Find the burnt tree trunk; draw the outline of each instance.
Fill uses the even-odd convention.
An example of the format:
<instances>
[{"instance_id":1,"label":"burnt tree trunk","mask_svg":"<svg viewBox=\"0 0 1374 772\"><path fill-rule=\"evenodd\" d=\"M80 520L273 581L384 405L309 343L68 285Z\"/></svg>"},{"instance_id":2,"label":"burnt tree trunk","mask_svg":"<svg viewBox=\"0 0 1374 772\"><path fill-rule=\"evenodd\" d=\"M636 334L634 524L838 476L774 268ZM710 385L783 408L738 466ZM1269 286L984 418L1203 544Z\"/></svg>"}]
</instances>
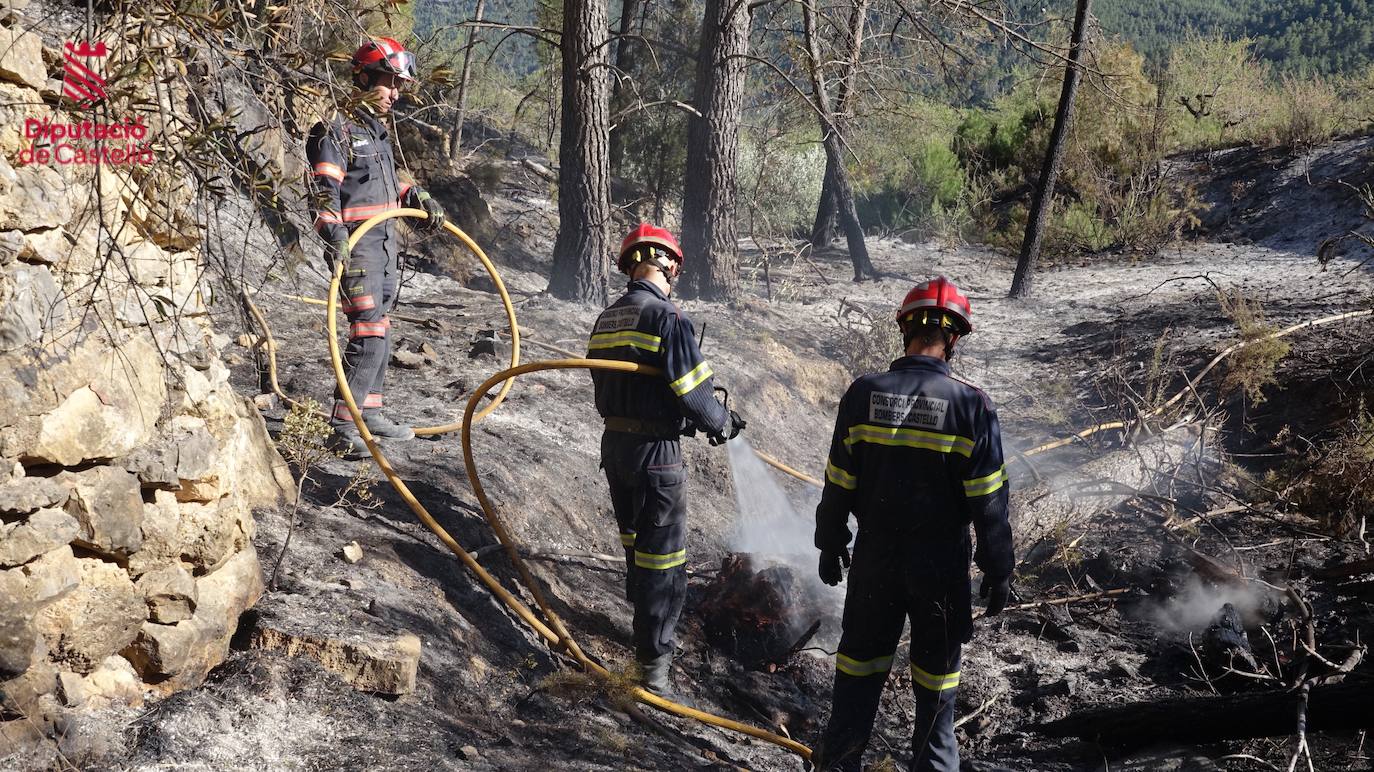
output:
<instances>
[{"instance_id":1,"label":"burnt tree trunk","mask_svg":"<svg viewBox=\"0 0 1374 772\"><path fill-rule=\"evenodd\" d=\"M449 158L456 163L461 158L461 139L464 127L468 86L470 81L471 66L477 31L477 26L469 29L457 91L456 113L449 145ZM474 14L474 21L480 23L483 19L486 0L478 0Z\"/></svg>"},{"instance_id":2,"label":"burnt tree trunk","mask_svg":"<svg viewBox=\"0 0 1374 772\"><path fill-rule=\"evenodd\" d=\"M1091 0L1077 0L1077 8L1064 80L1054 123L1043 165L1028 217L1026 229L1010 293L1011 298L1028 297L1031 293L1034 269L1040 254L1045 224L1053 202L1053 191L1063 158L1066 138L1072 124L1076 92L1082 76L1081 62L1085 47L1084 43L1088 16L1090 12Z\"/></svg>"},{"instance_id":3,"label":"burnt tree trunk","mask_svg":"<svg viewBox=\"0 0 1374 772\"><path fill-rule=\"evenodd\" d=\"M1184 745L1209 743L1224 740L1292 735L1296 733L1296 716L1302 695L1292 689L1132 703L1084 709L1036 728L1038 733L1058 737L1076 736L1116 747L1136 747L1156 743L1165 737L1172 743ZM1336 685L1314 687L1309 694L1307 712L1307 731L1336 731L1374 728L1374 686L1367 681L1352 680Z\"/></svg>"},{"instance_id":4,"label":"burnt tree trunk","mask_svg":"<svg viewBox=\"0 0 1374 772\"><path fill-rule=\"evenodd\" d=\"M849 58L839 83L835 109L835 120L841 134L847 129L848 123L846 119L854 80L859 66L864 25L866 21L868 0L856 0L851 9L848 44ZM811 234L811 245L813 249L821 249L829 246L837 236L837 210L835 196L834 167L827 153L823 183Z\"/></svg>"},{"instance_id":5,"label":"burnt tree trunk","mask_svg":"<svg viewBox=\"0 0 1374 772\"><path fill-rule=\"evenodd\" d=\"M698 55L694 104L701 116L690 117L682 216L682 245L690 266L683 279L685 292L705 298L731 299L739 295L740 277L736 222L738 131L744 95L744 80L751 12L749 4L735 0L707 0Z\"/></svg>"},{"instance_id":6,"label":"burnt tree trunk","mask_svg":"<svg viewBox=\"0 0 1374 772\"><path fill-rule=\"evenodd\" d=\"M810 242L813 250L826 248L834 241L838 234L835 199L834 194L834 169L827 153L822 188L810 237Z\"/></svg>"},{"instance_id":7,"label":"burnt tree trunk","mask_svg":"<svg viewBox=\"0 0 1374 772\"><path fill-rule=\"evenodd\" d=\"M641 0L622 0L615 60L616 71L612 80L611 97L612 111L617 114L626 108L626 93L630 91L626 86L622 79L633 78L636 62L636 41L630 37L635 18L646 4ZM624 151L625 126L622 120L618 125L611 129L609 141L610 165L611 176L621 176Z\"/></svg>"},{"instance_id":8,"label":"burnt tree trunk","mask_svg":"<svg viewBox=\"0 0 1374 772\"><path fill-rule=\"evenodd\" d=\"M603 305L607 300L609 248L607 229L610 223L608 144L609 115L607 70L607 19L606 0L565 0L561 43L562 65L562 92L559 185L559 227L555 244L549 290L557 298Z\"/></svg>"},{"instance_id":9,"label":"burnt tree trunk","mask_svg":"<svg viewBox=\"0 0 1374 772\"><path fill-rule=\"evenodd\" d=\"M866 278L881 279L880 275L872 264L868 254L862 226L858 218L848 172L844 165L841 137L820 67L821 58L816 31L815 9L810 0L802 2L805 40L809 59L808 71L812 82L814 105L819 117L828 164L834 170L834 196L840 222L845 232L849 253L854 269L854 281L861 281Z\"/></svg>"}]
</instances>

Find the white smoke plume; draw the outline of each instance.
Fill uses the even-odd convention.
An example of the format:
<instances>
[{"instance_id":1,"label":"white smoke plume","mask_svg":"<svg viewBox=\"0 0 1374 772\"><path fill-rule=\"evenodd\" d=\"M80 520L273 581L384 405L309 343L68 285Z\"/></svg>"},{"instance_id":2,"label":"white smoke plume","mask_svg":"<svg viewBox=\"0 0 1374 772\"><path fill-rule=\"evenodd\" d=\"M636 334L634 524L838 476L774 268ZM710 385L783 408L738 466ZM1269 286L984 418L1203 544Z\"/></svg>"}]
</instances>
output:
<instances>
[{"instance_id":1,"label":"white smoke plume","mask_svg":"<svg viewBox=\"0 0 1374 772\"><path fill-rule=\"evenodd\" d=\"M1264 598L1261 592L1253 588L1230 585L1208 586L1195 576L1190 576L1182 592L1164 601L1150 611L1150 619L1162 629L1177 633L1200 632L1205 630L1221 610L1223 605L1229 603L1233 605L1247 627L1255 624L1259 619Z\"/></svg>"}]
</instances>

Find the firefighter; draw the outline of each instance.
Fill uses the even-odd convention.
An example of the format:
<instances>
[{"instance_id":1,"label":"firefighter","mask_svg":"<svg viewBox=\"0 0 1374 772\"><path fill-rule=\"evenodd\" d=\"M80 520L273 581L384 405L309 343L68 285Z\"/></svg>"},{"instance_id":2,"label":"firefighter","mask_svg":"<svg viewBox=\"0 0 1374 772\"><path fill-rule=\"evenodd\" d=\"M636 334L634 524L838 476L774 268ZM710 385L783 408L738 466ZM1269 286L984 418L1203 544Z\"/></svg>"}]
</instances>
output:
<instances>
[{"instance_id":1,"label":"firefighter","mask_svg":"<svg viewBox=\"0 0 1374 772\"><path fill-rule=\"evenodd\" d=\"M717 446L738 435L747 423L735 411L727 410L714 396L713 371L701 354L689 319L669 298L684 261L681 249L669 230L643 223L623 239L617 265L630 279L627 292L599 315L588 342L588 357L636 362L661 369L662 377L593 369L596 408L605 420L600 454L627 562L626 593L634 607L633 640L642 686L661 695L670 692L669 672L674 650L674 634L686 593L686 484L679 437L701 431Z\"/></svg>"},{"instance_id":2,"label":"firefighter","mask_svg":"<svg viewBox=\"0 0 1374 772\"><path fill-rule=\"evenodd\" d=\"M1008 512L1008 486L996 412L984 392L951 375L948 362L959 339L972 332L970 303L947 278L940 277L912 288L896 315L906 351L886 372L859 377L841 400L827 465L825 486L816 513L815 545L820 549L819 575L826 584L837 585L850 565L848 516L852 513L858 524L843 616L830 719L817 752L817 769L858 770L906 619L911 622L910 667L916 706L912 770L958 771L958 748L953 729L955 696L960 674L960 649L972 633L970 552L984 574L981 589L990 617L1005 607L1014 563ZM968 523L973 522L977 548L971 551Z\"/></svg>"},{"instance_id":3,"label":"firefighter","mask_svg":"<svg viewBox=\"0 0 1374 772\"><path fill-rule=\"evenodd\" d=\"M414 438L413 428L394 422L382 414L384 377L390 356L390 312L397 299L399 241L394 218L370 229L350 253L346 239L358 224L380 213L402 206L423 209L428 215L420 227L429 232L442 228L446 216L437 202L419 186L401 180L396 169L391 129L385 121L403 86L415 80L415 57L395 40L379 37L360 46L352 57L354 105L311 127L306 154L312 170L314 227L326 244L325 256L332 270L337 259L344 263L340 302L350 324L344 359L348 386L359 402L368 430L377 437L401 440ZM368 452L337 389L330 424L350 453Z\"/></svg>"}]
</instances>

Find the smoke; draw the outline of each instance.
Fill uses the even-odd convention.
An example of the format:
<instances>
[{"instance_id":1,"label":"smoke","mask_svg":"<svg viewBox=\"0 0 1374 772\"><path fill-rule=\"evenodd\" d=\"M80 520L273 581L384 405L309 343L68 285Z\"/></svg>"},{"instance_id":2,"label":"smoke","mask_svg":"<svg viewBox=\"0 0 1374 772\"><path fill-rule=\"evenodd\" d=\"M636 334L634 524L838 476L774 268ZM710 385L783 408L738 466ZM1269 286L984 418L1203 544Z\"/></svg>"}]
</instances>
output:
<instances>
[{"instance_id":1,"label":"smoke","mask_svg":"<svg viewBox=\"0 0 1374 772\"><path fill-rule=\"evenodd\" d=\"M1235 607L1247 627L1254 625L1262 616L1261 611L1265 598L1263 593L1255 589L1230 585L1211 586L1204 583L1194 574L1189 577L1182 591L1151 609L1148 615L1153 622L1163 629L1177 633L1200 632L1206 629L1217 616L1225 604L1229 603Z\"/></svg>"},{"instance_id":2,"label":"smoke","mask_svg":"<svg viewBox=\"0 0 1374 772\"><path fill-rule=\"evenodd\" d=\"M729 541L732 551L750 553L777 559L790 563L801 558L808 560L813 568L818 551L813 545L814 520L810 517L802 518L767 466L754 452L751 446L741 438L727 443L736 493L737 517Z\"/></svg>"},{"instance_id":3,"label":"smoke","mask_svg":"<svg viewBox=\"0 0 1374 772\"><path fill-rule=\"evenodd\" d=\"M819 552L814 545L814 515L798 515L797 508L779 483L777 476L754 452L751 446L741 437L726 443L736 492L737 516L728 541L731 551L751 554L753 569L761 570L769 565L781 564L791 568L806 597L805 609L787 608L789 625L798 631L816 621L816 611L824 611L821 628L811 644L833 649L839 638L839 619L844 603L844 585L830 587L820 581L817 572ZM804 503L806 512L811 513L819 499L819 493L812 493ZM798 618L803 611L812 618Z\"/></svg>"}]
</instances>

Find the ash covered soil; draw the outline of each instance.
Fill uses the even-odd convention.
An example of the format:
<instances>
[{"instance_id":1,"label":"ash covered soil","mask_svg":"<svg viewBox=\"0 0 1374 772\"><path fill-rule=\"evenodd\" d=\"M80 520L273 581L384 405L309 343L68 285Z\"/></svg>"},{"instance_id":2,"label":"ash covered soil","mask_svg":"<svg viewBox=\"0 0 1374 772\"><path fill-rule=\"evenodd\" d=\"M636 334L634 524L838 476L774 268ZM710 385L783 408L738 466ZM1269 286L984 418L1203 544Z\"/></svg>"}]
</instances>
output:
<instances>
[{"instance_id":1,"label":"ash covered soil","mask_svg":"<svg viewBox=\"0 0 1374 772\"><path fill-rule=\"evenodd\" d=\"M118 731L98 760L126 768L389 769L801 769L801 761L778 747L646 709L638 719L617 709L624 695L586 679L488 594L382 480L372 502L338 501L360 464L333 458L312 470L276 587L246 620L239 645L203 688L167 699L140 713L105 717ZM1014 490L1046 485L1101 456L1124 452L1175 424L1207 425L1205 445L1132 497L1101 504L1084 497L1093 515L1021 550L1014 609L979 625L965 651L958 705L964 768L979 770L1254 769L1288 764L1289 737L1180 747L1164 735L1142 749L1042 736L1034 727L1091 705L1261 689L1262 681L1224 676L1198 644L1225 601L1239 608L1260 659L1283 658L1297 620L1292 607L1249 585L1232 590L1188 561L1190 548L1275 587L1293 583L1314 606L1318 644L1339 661L1342 641L1370 637L1368 598L1311 578L1312 569L1363 557L1360 541L1332 539L1314 520L1251 501L1238 479L1284 464L1294 435L1320 439L1348 419L1370 387L1364 364L1374 323L1358 320L1296 334L1261 404L1220 388L1223 364L1182 405L1128 439L1112 431L1011 466ZM853 373L891 358L882 343L891 310L914 281L941 273L971 296L978 331L963 343L954 367L997 401L1009 456L1105 420L1139 417L1128 395L1170 394L1240 333L1216 301L1217 288L1243 289L1278 327L1367 307L1374 283L1354 255L1320 266L1314 244L1267 246L1191 241L1142 260L1112 254L1060 260L1040 273L1031 302L1007 300L1013 261L983 249L872 239L872 260L891 279L855 285L843 251L771 266L768 284L754 274L738 303L682 302L705 336L704 350L748 425L749 444L815 476L823 468L836 406ZM728 453L699 440L683 442L689 471L689 599L680 634L676 687L699 708L815 742L828 712L835 624L843 596L815 589L810 541L816 490L780 474L748 485L777 485L794 506L795 518L742 529ZM630 607L623 597L620 565L594 557L620 554L598 458L600 427L585 371L521 375L504 403L473 430L476 465L490 496L531 559L529 565L585 652L616 672L629 667ZM400 351L434 350L388 373L387 404L392 417L419 425L455 422L474 387L507 363L508 343L479 340L507 328L501 305L469 258L466 282L428 272L408 275L393 333ZM701 599L731 552L803 551L782 561L806 599L789 630L822 619L822 631L792 654L747 665L707 641ZM561 356L538 342L580 353L597 310L549 298L537 234L553 235L553 205L513 165L492 205L498 236L491 253L516 301L524 362ZM284 615L318 635L410 632L423 640L416 690L399 698L364 694L314 662L251 648L252 627ZM388 458L436 519L531 606L477 507L456 434L384 445ZM304 267L292 279L268 281L257 296L280 346L281 384L289 395L327 402L333 378L327 366L322 309L283 298L288 292L323 297L323 278ZM868 761L908 759L911 733L910 680L900 668L889 681ZM1317 769L1367 769L1368 748L1351 732L1311 737ZM286 506L259 514L258 548L269 571L283 548L293 510ZM1122 588L1114 600L1049 607L1033 602ZM240 348L234 372L242 389L258 390L252 352ZM1332 193L1328 205L1355 227L1350 203ZM360 563L343 561L341 547L356 540L364 552ZM283 410L267 410L270 429L281 430ZM1293 661L1268 666L1287 679Z\"/></svg>"}]
</instances>

